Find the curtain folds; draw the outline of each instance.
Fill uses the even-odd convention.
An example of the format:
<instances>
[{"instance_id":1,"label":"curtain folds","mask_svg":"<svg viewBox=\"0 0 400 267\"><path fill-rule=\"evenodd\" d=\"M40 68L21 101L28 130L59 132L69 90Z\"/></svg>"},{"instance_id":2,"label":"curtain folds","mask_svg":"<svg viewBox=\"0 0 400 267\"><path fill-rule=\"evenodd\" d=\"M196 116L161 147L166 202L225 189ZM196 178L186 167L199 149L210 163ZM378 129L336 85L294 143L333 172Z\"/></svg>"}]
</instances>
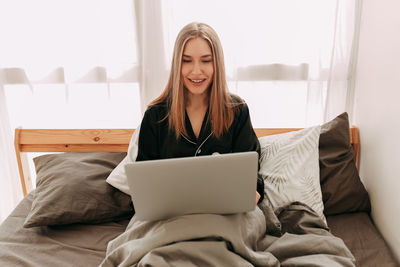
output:
<instances>
[{"instance_id":1,"label":"curtain folds","mask_svg":"<svg viewBox=\"0 0 400 267\"><path fill-rule=\"evenodd\" d=\"M163 28L162 5L161 0L135 0L135 18L137 34L138 38L137 47L139 62L139 77L142 113L145 111L149 102L158 96L165 86L168 78L168 68L166 64L165 46Z\"/></svg>"},{"instance_id":2,"label":"curtain folds","mask_svg":"<svg viewBox=\"0 0 400 267\"><path fill-rule=\"evenodd\" d=\"M23 195L19 178L18 166L17 166L15 150L13 144L13 140L12 131L10 127L9 118L7 110L7 105L1 79L0 80L0 155L0 223L5 219L22 198ZM0 74L2 71L0 68Z\"/></svg>"},{"instance_id":3,"label":"curtain folds","mask_svg":"<svg viewBox=\"0 0 400 267\"><path fill-rule=\"evenodd\" d=\"M331 65L330 65L328 82L326 100L324 107L324 122L329 121L344 111L348 111L350 121L352 121L354 94L354 79L355 69L358 47L358 41L361 1L355 0L351 1L345 0L337 0L336 6L334 39L332 48Z\"/></svg>"}]
</instances>

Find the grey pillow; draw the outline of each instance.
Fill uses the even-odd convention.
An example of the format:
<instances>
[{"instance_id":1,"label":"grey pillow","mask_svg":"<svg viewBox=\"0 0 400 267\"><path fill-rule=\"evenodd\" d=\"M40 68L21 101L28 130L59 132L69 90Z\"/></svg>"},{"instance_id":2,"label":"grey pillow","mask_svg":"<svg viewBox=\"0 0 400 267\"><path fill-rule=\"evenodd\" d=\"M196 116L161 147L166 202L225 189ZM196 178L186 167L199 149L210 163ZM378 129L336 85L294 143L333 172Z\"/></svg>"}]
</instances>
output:
<instances>
[{"instance_id":1,"label":"grey pillow","mask_svg":"<svg viewBox=\"0 0 400 267\"><path fill-rule=\"evenodd\" d=\"M66 153L45 155L34 158L34 161L37 174L37 186L33 194L34 198L31 209L24 223L24 227L28 227L77 223L99 223L128 218L134 213L131 203L131 197L109 185L105 180L111 172L126 155L126 153L98 152L98 153Z\"/></svg>"},{"instance_id":2,"label":"grey pillow","mask_svg":"<svg viewBox=\"0 0 400 267\"><path fill-rule=\"evenodd\" d=\"M370 211L370 202L368 194L360 179L358 171L355 164L353 150L350 141L350 133L348 115L347 113L343 113L332 120L322 125L319 142L319 153L320 179L323 202L324 202L324 215L330 215L360 211Z\"/></svg>"}]
</instances>

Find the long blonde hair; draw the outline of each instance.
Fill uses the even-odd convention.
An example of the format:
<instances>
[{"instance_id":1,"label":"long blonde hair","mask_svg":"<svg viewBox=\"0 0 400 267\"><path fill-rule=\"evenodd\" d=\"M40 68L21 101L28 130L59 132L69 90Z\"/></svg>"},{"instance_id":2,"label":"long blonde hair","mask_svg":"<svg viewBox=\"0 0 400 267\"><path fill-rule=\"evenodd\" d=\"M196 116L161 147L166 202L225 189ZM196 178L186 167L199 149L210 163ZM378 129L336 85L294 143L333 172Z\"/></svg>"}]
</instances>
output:
<instances>
[{"instance_id":1,"label":"long blonde hair","mask_svg":"<svg viewBox=\"0 0 400 267\"><path fill-rule=\"evenodd\" d=\"M149 104L150 106L166 102L170 111L164 119L168 118L169 128L175 131L177 139L181 133L187 135L187 131L185 125L185 105L184 86L181 77L181 67L183 51L186 43L189 39L200 37L206 40L209 44L212 51L214 70L214 74L213 79L209 93L209 112L207 120L211 121L211 125L213 133L217 138L221 136L223 132L228 130L233 121L234 117L235 107L243 101L240 98L234 99L229 92L227 86L223 53L221 44L217 34L208 24L194 22L185 26L179 33L175 42L171 67L169 78L163 93Z\"/></svg>"}]
</instances>

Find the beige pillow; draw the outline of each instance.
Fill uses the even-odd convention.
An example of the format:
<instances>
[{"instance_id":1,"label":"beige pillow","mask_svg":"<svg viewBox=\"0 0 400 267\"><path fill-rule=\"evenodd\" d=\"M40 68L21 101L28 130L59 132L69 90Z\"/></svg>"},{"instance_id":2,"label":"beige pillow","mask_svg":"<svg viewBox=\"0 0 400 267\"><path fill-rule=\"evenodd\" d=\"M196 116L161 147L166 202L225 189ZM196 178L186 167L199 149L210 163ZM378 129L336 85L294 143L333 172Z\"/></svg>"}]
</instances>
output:
<instances>
[{"instance_id":1,"label":"beige pillow","mask_svg":"<svg viewBox=\"0 0 400 267\"><path fill-rule=\"evenodd\" d=\"M315 126L292 132L282 134L267 136L259 138L261 149L261 158L259 174L263 176L266 196L274 209L275 210L294 202L300 202L310 207L326 222L323 212L324 208L322 200L322 195L320 186L319 165L319 153L318 146L321 126Z\"/></svg>"},{"instance_id":2,"label":"beige pillow","mask_svg":"<svg viewBox=\"0 0 400 267\"><path fill-rule=\"evenodd\" d=\"M130 194L129 190L129 186L128 186L126 173L124 167L127 163L131 163L135 162L137 157L138 151L138 144L140 129L140 124L136 129L131 138L129 146L127 155L110 174L105 181L114 187L127 194Z\"/></svg>"}]
</instances>

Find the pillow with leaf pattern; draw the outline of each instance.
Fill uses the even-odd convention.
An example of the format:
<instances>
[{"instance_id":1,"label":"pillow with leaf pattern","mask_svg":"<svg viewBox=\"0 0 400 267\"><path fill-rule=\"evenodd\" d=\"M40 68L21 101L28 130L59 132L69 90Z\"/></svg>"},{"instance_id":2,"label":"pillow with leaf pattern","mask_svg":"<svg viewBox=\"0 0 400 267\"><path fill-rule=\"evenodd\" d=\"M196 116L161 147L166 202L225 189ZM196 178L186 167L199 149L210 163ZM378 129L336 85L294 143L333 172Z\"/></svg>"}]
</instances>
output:
<instances>
[{"instance_id":1,"label":"pillow with leaf pattern","mask_svg":"<svg viewBox=\"0 0 400 267\"><path fill-rule=\"evenodd\" d=\"M314 210L321 218L326 223L325 217L323 213L324 208L320 184L319 157L319 147L320 126L315 126L300 130L286 133L261 137L259 140L261 147L260 168L259 173L264 180L266 197L275 210L294 202L300 202L305 204Z\"/></svg>"}]
</instances>

